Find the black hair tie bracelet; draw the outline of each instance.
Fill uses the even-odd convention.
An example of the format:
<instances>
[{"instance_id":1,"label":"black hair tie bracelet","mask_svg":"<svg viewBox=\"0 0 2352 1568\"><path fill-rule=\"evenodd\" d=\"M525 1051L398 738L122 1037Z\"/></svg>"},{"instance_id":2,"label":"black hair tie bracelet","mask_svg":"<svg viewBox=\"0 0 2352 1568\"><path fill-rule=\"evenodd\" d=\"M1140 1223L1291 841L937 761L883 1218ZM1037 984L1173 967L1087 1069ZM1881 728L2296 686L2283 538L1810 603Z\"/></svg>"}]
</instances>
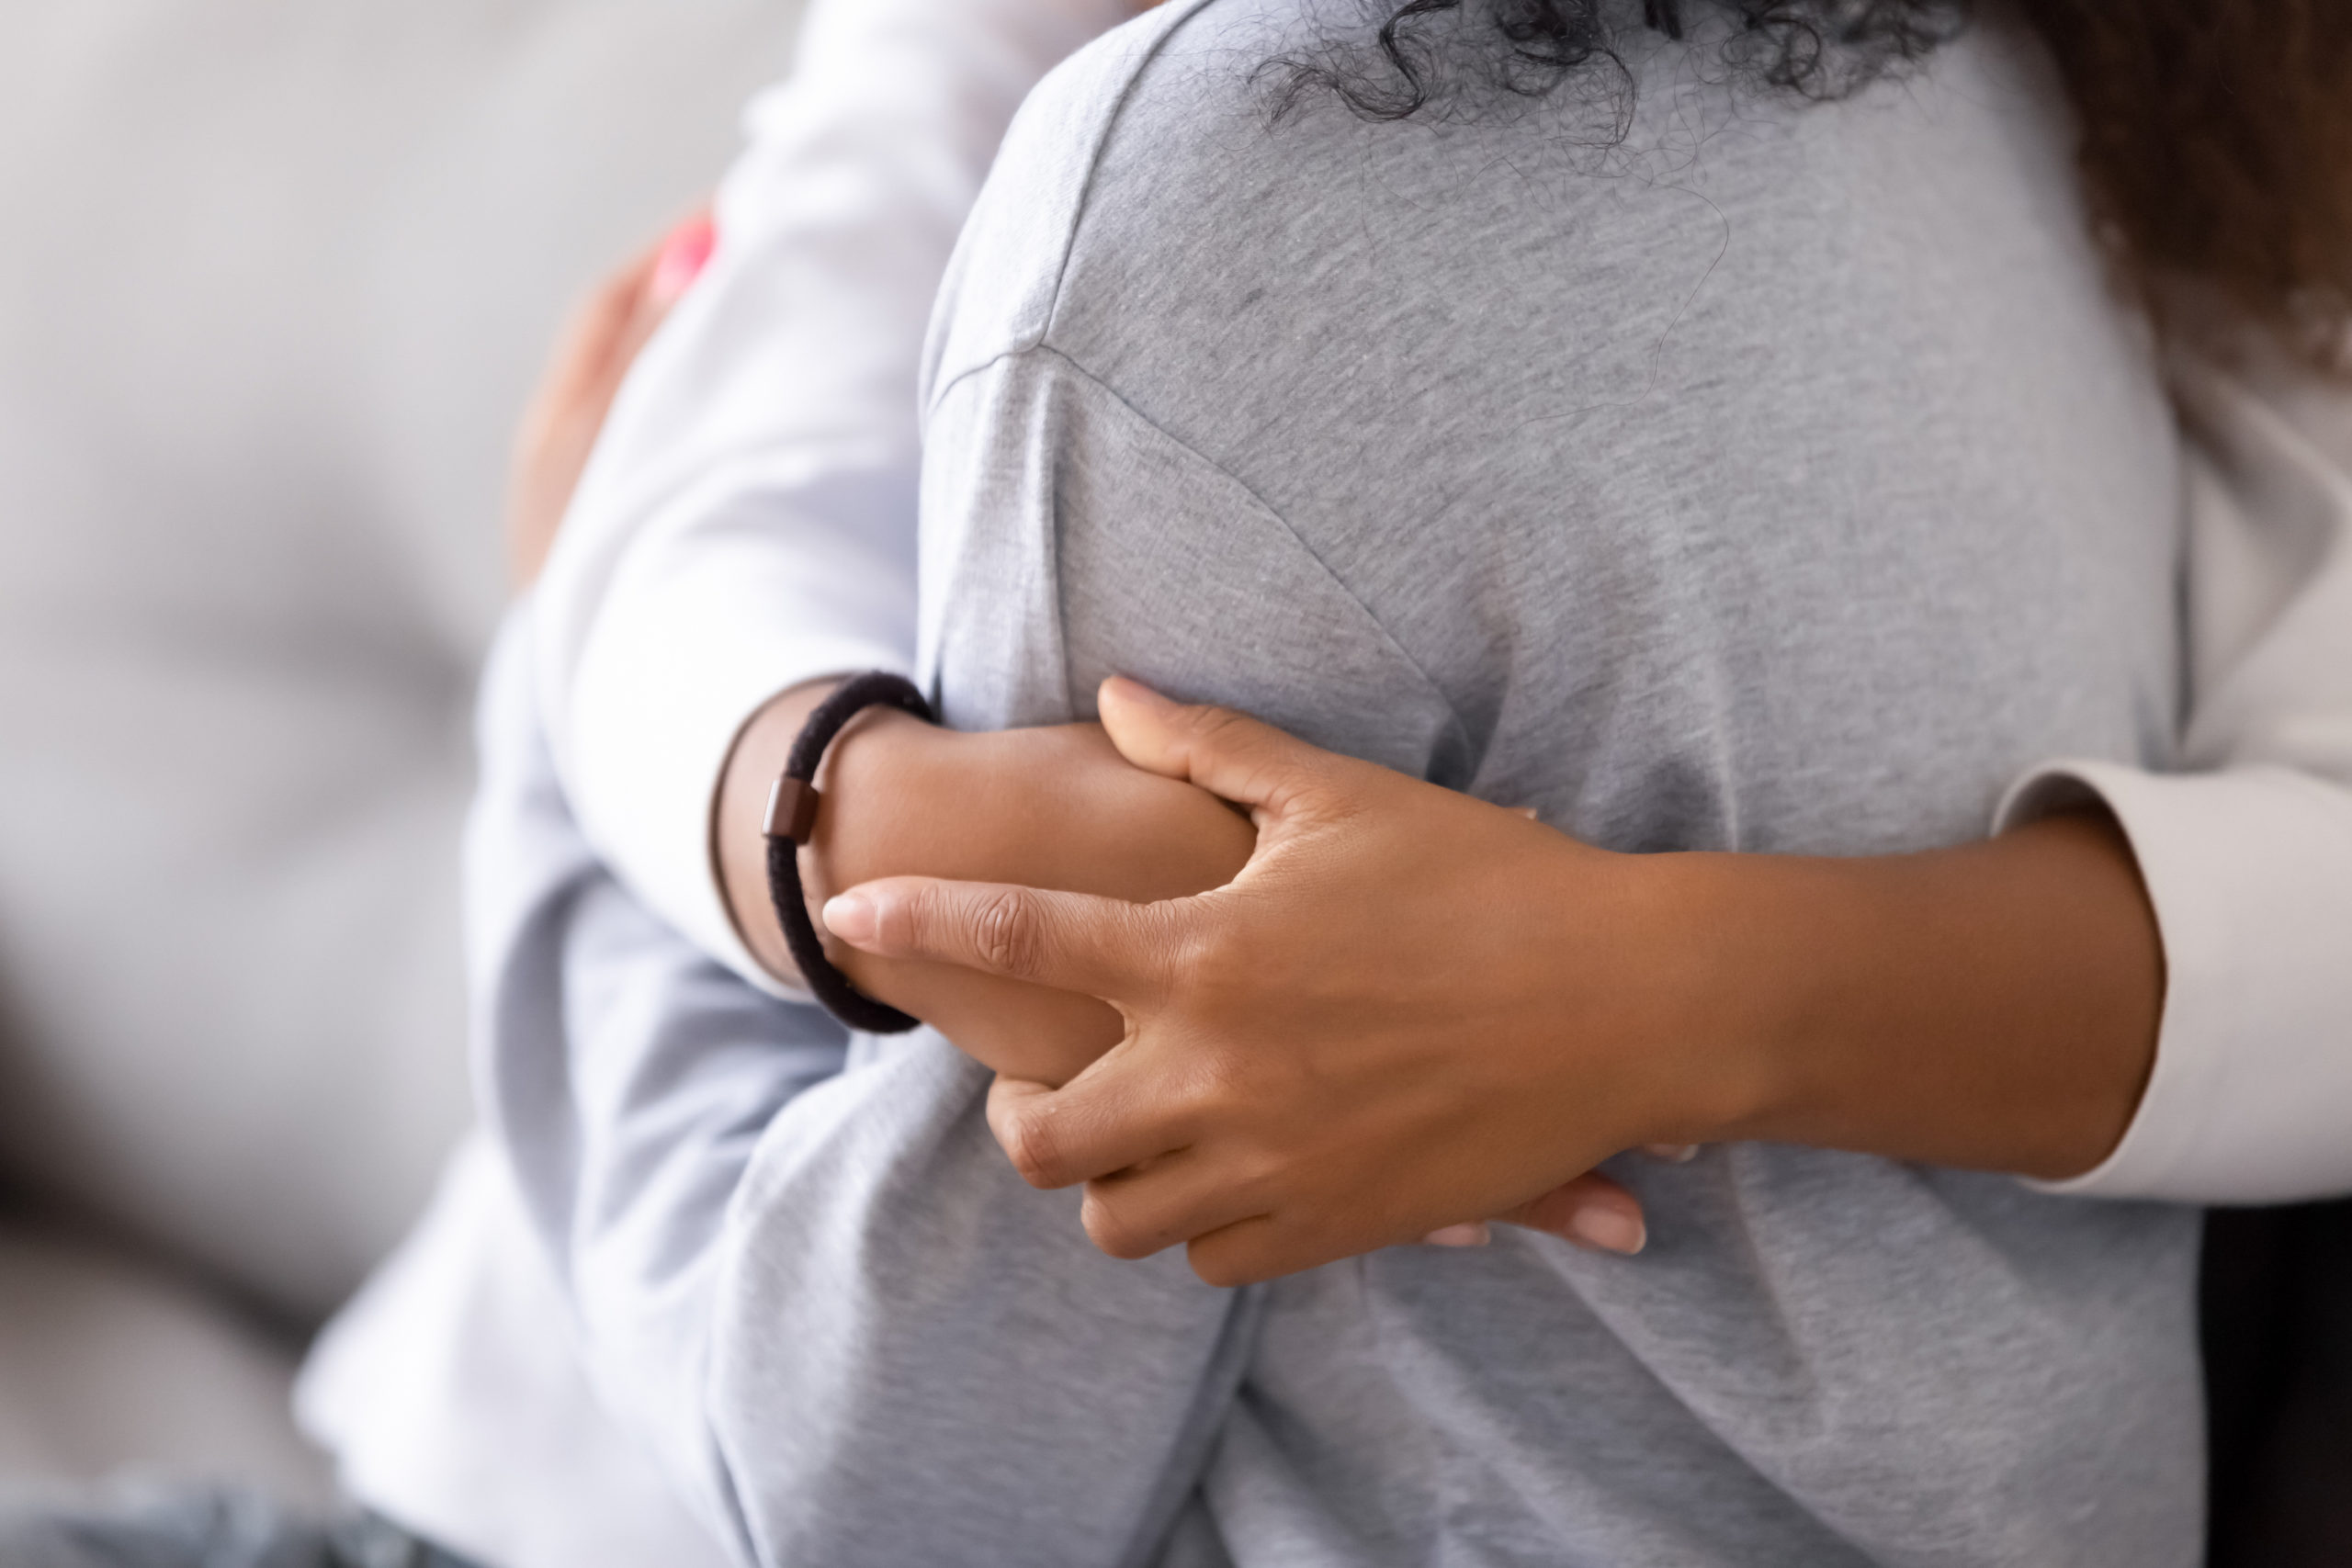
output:
<instances>
[{"instance_id":1,"label":"black hair tie bracelet","mask_svg":"<svg viewBox=\"0 0 2352 1568\"><path fill-rule=\"evenodd\" d=\"M797 860L797 848L809 841L820 800L812 782L827 749L849 720L871 706L892 706L927 722L936 722L932 707L915 685L900 676L877 671L847 679L812 711L789 750L786 769L773 787L763 825L770 895L788 949L811 993L833 1016L854 1030L869 1033L902 1033L920 1027L922 1021L865 995L827 958L807 904Z\"/></svg>"}]
</instances>

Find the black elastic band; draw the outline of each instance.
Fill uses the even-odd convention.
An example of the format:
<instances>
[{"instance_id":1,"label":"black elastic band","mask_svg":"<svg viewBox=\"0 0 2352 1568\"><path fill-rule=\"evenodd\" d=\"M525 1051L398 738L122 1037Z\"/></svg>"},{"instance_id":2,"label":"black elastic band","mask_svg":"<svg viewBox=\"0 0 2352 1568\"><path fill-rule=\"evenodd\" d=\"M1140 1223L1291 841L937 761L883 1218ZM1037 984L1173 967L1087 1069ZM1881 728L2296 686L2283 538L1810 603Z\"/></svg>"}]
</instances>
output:
<instances>
[{"instance_id":1,"label":"black elastic band","mask_svg":"<svg viewBox=\"0 0 2352 1568\"><path fill-rule=\"evenodd\" d=\"M856 1031L871 1033L901 1033L920 1027L921 1021L863 994L826 956L806 901L797 854L815 818L813 778L827 749L850 719L871 706L892 706L930 723L936 721L930 705L912 683L898 675L877 671L846 680L811 713L793 745L771 802L766 828L768 880L775 910L789 951L811 993L834 1016Z\"/></svg>"}]
</instances>

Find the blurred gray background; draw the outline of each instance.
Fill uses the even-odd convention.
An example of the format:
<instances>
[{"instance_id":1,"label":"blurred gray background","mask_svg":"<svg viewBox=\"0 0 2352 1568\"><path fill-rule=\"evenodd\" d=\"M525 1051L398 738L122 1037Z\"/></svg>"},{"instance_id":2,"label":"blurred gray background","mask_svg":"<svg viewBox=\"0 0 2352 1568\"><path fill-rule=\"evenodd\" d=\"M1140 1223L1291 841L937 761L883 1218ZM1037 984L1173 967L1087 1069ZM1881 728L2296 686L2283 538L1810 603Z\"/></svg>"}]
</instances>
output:
<instances>
[{"instance_id":1,"label":"blurred gray background","mask_svg":"<svg viewBox=\"0 0 2352 1568\"><path fill-rule=\"evenodd\" d=\"M787 62L795 0L0 0L0 1486L45 1488L132 1470L246 1479L315 1499L329 1483L286 1414L288 1382L305 1338L408 1226L469 1113L456 914L456 838L472 767L466 725L474 669L503 603L500 509L508 435L562 312L583 288L688 209L725 166L741 102Z\"/></svg>"}]
</instances>

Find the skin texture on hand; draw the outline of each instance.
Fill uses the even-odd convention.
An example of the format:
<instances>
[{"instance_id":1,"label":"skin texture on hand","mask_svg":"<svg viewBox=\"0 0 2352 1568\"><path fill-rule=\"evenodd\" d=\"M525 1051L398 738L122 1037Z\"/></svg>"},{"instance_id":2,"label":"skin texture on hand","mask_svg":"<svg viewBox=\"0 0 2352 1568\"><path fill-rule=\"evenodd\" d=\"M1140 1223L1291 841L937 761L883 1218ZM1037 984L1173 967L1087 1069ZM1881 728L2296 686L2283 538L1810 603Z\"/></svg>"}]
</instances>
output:
<instances>
[{"instance_id":1,"label":"skin texture on hand","mask_svg":"<svg viewBox=\"0 0 2352 1568\"><path fill-rule=\"evenodd\" d=\"M1485 1213L1539 1219L1525 1207L1610 1154L1638 1145L1763 1137L1940 1163L2061 1176L2095 1165L2121 1135L2150 1066L2164 981L2154 919L2120 834L2097 818L2052 819L1984 845L1882 859L1606 854L1493 807L1311 748L1241 716L1169 705L1124 682L1108 684L1102 705L1119 750L1137 764L1252 807L1258 851L1233 883L1195 897L1147 904L920 879L881 881L826 908L835 934L876 953L944 960L1110 999L1125 1021L1121 1043L1065 1087L1001 1082L991 1118L1016 1167L1041 1187L1086 1183L1089 1234L1114 1255L1138 1258L1182 1241L1204 1279L1229 1285L1314 1266Z\"/></svg>"},{"instance_id":2,"label":"skin texture on hand","mask_svg":"<svg viewBox=\"0 0 2352 1568\"><path fill-rule=\"evenodd\" d=\"M1248 863L1257 840L1253 826L1207 791L1135 766L1120 755L1101 726L1081 725L969 735L940 729L882 708L856 718L829 750L817 779L822 803L803 872L812 913L838 888L898 874L1012 883L1148 904L1223 886ZM949 964L870 953L831 939L818 920L829 954L865 992L924 1020L1006 1080L1057 1086L1071 1080L1123 1038L1120 1013L1093 997ZM760 828L767 792L807 716L831 688L820 683L775 698L744 730L729 762L717 819L718 850L731 911L758 958L781 976L793 972L770 901ZM1638 1252L1646 1235L1638 1202L1614 1181L1584 1174L1510 1217L1606 1251ZM1486 1239L1482 1224L1446 1224L1430 1238L1442 1245L1476 1245Z\"/></svg>"},{"instance_id":3,"label":"skin texture on hand","mask_svg":"<svg viewBox=\"0 0 2352 1568\"><path fill-rule=\"evenodd\" d=\"M1106 997L1127 1021L1119 1046L1060 1092L1007 1078L992 1097L991 1118L1018 1169L1042 1187L1088 1182L1085 1224L1106 1252L1136 1258L1189 1241L1194 1269L1213 1283L1237 1283L1419 1238L1445 1226L1516 1211L1638 1143L1676 1141L1724 1121L1658 1090L1668 1085L1715 1081L1726 1105L1745 1104L1701 1032L1681 1026L1673 962L1639 973L1634 952L1684 953L1657 927L1635 861L1590 850L1514 812L1310 748L1232 716L1170 708L1117 683L1104 690L1104 719L1130 761L1252 805L1260 835L1256 854L1237 880L1193 899L1142 904L921 883L879 921L877 947L908 952L910 929L940 922L970 931L984 966ZM1630 1073L1563 1041L1624 1042L1642 1024L1638 1055L1675 1054L1680 1066ZM1122 952L1149 959L1089 968L1085 942L1063 941L1069 918L1117 933ZM1605 953L1608 980L1566 996L1552 975L1563 955Z\"/></svg>"},{"instance_id":4,"label":"skin texture on hand","mask_svg":"<svg viewBox=\"0 0 2352 1568\"><path fill-rule=\"evenodd\" d=\"M1247 862L1255 840L1249 822L1203 789L1135 768L1120 757L1099 725L1075 725L980 734L960 734L880 708L858 716L830 747L816 780L822 803L802 867L813 911L831 892L859 881L910 873L987 881L1006 880L1142 902L1179 897L1221 885ZM930 1022L967 1053L998 1072L1051 1084L1069 1080L1120 1039L1119 1017L1101 1000L949 964L870 954L829 940L828 953L865 992ZM721 867L732 911L756 956L781 975L792 972L769 901L759 824L767 793L800 727L826 688L806 686L770 703L740 737L722 787L718 820Z\"/></svg>"}]
</instances>

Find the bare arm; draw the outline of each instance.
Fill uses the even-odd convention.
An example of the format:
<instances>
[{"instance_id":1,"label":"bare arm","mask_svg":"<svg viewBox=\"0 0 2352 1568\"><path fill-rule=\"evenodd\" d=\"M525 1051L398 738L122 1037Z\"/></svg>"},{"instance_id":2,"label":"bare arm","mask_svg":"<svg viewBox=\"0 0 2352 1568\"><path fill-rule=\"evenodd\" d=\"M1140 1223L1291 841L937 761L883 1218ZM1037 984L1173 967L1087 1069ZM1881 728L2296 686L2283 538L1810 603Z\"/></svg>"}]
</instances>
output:
<instances>
[{"instance_id":1,"label":"bare arm","mask_svg":"<svg viewBox=\"0 0 2352 1568\"><path fill-rule=\"evenodd\" d=\"M1084 724L973 736L943 729L878 709L856 718L829 750L817 781L822 804L803 871L812 906L857 881L909 874L1029 885L1146 902L1198 893L1228 881L1248 860L1255 837L1250 823L1203 789L1133 768L1119 756L1100 726ZM829 941L829 952L865 991L939 1025L959 1045L995 1069L1048 1082L1065 1082L1119 1040L1122 1025L1112 1009L1094 998L925 961L875 956ZM778 696L748 725L729 758L716 817L714 851L736 926L757 957L780 977L795 974L769 899L762 825L768 793L806 716L831 687L818 683Z\"/></svg>"},{"instance_id":2,"label":"bare arm","mask_svg":"<svg viewBox=\"0 0 2352 1568\"><path fill-rule=\"evenodd\" d=\"M1869 859L1694 856L1679 871L1693 906L1725 915L1725 983L1750 998L1727 1007L1766 1063L1764 1098L1743 1120L1746 1135L2052 1179L2073 1176L2100 1162L2124 1134L2152 1066L2165 983L2161 940L2126 839L2103 812L2054 816L1984 842L1931 853Z\"/></svg>"},{"instance_id":3,"label":"bare arm","mask_svg":"<svg viewBox=\"0 0 2352 1568\"><path fill-rule=\"evenodd\" d=\"M1956 1165L2062 1177L2097 1163L2126 1126L2149 1068L2165 981L2154 922L2121 837L2096 818L2054 818L1984 844L1927 854L1853 860L1705 854L1628 856L1597 851L1498 808L1313 748L1219 710L1179 708L1118 682L1104 688L1104 715L1123 751L1140 765L1250 803L1261 835L1249 868L1206 897L1146 905L913 879L880 881L827 907L834 934L878 954L945 960L1112 998L1129 1021L1123 1043L1067 1088L1001 1086L997 1131L1024 1174L1042 1187L1087 1182L1090 1233L1121 1257L1189 1241L1195 1268L1218 1284L1266 1278L1529 1203L1611 1154L1642 1144L1769 1138Z\"/></svg>"}]
</instances>

